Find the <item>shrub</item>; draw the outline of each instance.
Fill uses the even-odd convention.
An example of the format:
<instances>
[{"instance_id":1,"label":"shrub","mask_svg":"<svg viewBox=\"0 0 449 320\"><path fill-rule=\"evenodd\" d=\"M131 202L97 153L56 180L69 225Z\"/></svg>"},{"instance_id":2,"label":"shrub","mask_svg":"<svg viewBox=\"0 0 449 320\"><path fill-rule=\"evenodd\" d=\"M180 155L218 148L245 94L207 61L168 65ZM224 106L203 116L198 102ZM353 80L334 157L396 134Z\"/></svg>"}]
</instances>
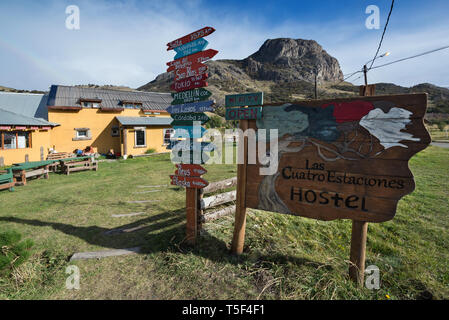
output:
<instances>
[{"instance_id":1,"label":"shrub","mask_svg":"<svg viewBox=\"0 0 449 320\"><path fill-rule=\"evenodd\" d=\"M26 261L29 257L31 253L31 247L35 244L33 244L32 240L28 239L20 241L22 237L21 234L15 231L7 231L0 234L0 275L8 275L13 269L21 264Z\"/></svg>"},{"instance_id":2,"label":"shrub","mask_svg":"<svg viewBox=\"0 0 449 320\"><path fill-rule=\"evenodd\" d=\"M145 154L151 154L156 152L156 149L152 148L150 148L146 150Z\"/></svg>"}]
</instances>

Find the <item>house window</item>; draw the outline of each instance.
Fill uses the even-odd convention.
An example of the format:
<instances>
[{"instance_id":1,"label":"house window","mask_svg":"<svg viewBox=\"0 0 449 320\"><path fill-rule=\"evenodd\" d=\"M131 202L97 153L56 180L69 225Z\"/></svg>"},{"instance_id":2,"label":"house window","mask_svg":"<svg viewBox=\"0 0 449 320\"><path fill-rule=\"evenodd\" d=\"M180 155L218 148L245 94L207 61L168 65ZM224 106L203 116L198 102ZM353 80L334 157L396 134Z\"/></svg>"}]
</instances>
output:
<instances>
[{"instance_id":1,"label":"house window","mask_svg":"<svg viewBox=\"0 0 449 320\"><path fill-rule=\"evenodd\" d=\"M1 149L21 149L30 148L31 143L30 145L31 134L28 132L0 132L0 145Z\"/></svg>"},{"instance_id":2,"label":"house window","mask_svg":"<svg viewBox=\"0 0 449 320\"><path fill-rule=\"evenodd\" d=\"M96 102L89 102L83 101L82 103L82 107L87 108L99 108L100 104Z\"/></svg>"},{"instance_id":3,"label":"house window","mask_svg":"<svg viewBox=\"0 0 449 320\"><path fill-rule=\"evenodd\" d=\"M138 109L142 106L140 104L132 103L125 103L123 106L124 108L129 109Z\"/></svg>"},{"instance_id":4,"label":"house window","mask_svg":"<svg viewBox=\"0 0 449 320\"><path fill-rule=\"evenodd\" d=\"M172 135L173 137L174 129L168 128L170 129L164 129L163 138L163 144L167 144L167 146L170 142Z\"/></svg>"},{"instance_id":5,"label":"house window","mask_svg":"<svg viewBox=\"0 0 449 320\"><path fill-rule=\"evenodd\" d=\"M120 136L120 134L119 127L112 127L111 130L111 135L112 137L116 137Z\"/></svg>"},{"instance_id":6,"label":"house window","mask_svg":"<svg viewBox=\"0 0 449 320\"><path fill-rule=\"evenodd\" d=\"M75 137L71 140L75 141L80 140L90 140L92 139L91 132L89 128L75 128Z\"/></svg>"},{"instance_id":7,"label":"house window","mask_svg":"<svg viewBox=\"0 0 449 320\"><path fill-rule=\"evenodd\" d=\"M146 141L145 128L136 128L135 131L135 146L138 147L146 147Z\"/></svg>"}]
</instances>

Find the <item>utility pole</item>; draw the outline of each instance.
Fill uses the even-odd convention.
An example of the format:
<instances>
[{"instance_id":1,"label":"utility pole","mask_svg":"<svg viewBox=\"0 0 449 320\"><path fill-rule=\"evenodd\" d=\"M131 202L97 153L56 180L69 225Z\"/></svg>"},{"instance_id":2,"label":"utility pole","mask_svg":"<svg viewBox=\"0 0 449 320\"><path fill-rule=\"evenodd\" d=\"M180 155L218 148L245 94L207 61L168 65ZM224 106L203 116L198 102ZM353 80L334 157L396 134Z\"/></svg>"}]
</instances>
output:
<instances>
[{"instance_id":1,"label":"utility pole","mask_svg":"<svg viewBox=\"0 0 449 320\"><path fill-rule=\"evenodd\" d=\"M367 65L365 64L363 68L364 75L365 85L366 87L368 84L367 76L368 68L367 70Z\"/></svg>"}]
</instances>

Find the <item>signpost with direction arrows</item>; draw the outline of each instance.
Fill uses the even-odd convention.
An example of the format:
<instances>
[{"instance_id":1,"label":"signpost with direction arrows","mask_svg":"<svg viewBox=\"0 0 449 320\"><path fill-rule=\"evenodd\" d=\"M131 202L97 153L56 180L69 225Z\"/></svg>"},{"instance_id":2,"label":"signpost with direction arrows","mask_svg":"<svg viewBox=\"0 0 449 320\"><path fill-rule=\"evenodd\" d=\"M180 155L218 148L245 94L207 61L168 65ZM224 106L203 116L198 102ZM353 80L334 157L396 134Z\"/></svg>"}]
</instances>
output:
<instances>
[{"instance_id":1,"label":"signpost with direction arrows","mask_svg":"<svg viewBox=\"0 0 449 320\"><path fill-rule=\"evenodd\" d=\"M167 109L173 119L171 124L175 130L175 136L179 140L172 140L167 148L172 150L172 161L182 162L177 164L175 175L171 175L171 184L186 188L187 232L187 242L194 245L198 229L198 219L197 215L200 196L199 190L207 186L208 182L200 176L208 171L199 165L205 163L209 157L203 152L211 152L216 147L211 143L200 141L206 130L197 124L203 124L211 119L203 112L210 112L214 110L211 106L216 102L207 99L211 96L211 92L203 88L208 86L207 80L208 76L208 66L202 63L213 58L219 51L211 49L205 50L209 42L203 38L214 32L215 28L205 27L194 32L170 42L167 45L167 50L174 50L176 54L173 61L167 63L167 72L174 71L174 82L171 86L173 102Z\"/></svg>"}]
</instances>

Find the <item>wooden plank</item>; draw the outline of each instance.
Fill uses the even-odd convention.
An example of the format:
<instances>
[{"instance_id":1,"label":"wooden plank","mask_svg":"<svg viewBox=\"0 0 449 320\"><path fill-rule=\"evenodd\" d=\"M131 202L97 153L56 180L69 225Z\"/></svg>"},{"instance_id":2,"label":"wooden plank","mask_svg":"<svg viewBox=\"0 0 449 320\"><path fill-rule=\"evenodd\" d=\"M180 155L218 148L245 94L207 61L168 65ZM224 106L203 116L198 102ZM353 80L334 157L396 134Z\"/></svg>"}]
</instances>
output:
<instances>
[{"instance_id":1,"label":"wooden plank","mask_svg":"<svg viewBox=\"0 0 449 320\"><path fill-rule=\"evenodd\" d=\"M226 120L244 120L261 119L262 117L262 107L249 107L247 108L228 108L227 107L225 116Z\"/></svg>"},{"instance_id":2,"label":"wooden plank","mask_svg":"<svg viewBox=\"0 0 449 320\"><path fill-rule=\"evenodd\" d=\"M189 78L190 79L185 79L174 82L170 87L170 89L177 92L182 91L189 90L197 88L206 87L208 86L208 83L204 80L193 80Z\"/></svg>"},{"instance_id":3,"label":"wooden plank","mask_svg":"<svg viewBox=\"0 0 449 320\"><path fill-rule=\"evenodd\" d=\"M232 178L216 182L213 182L203 189L204 194L210 193L229 188L237 185L237 177L234 177Z\"/></svg>"},{"instance_id":4,"label":"wooden plank","mask_svg":"<svg viewBox=\"0 0 449 320\"><path fill-rule=\"evenodd\" d=\"M167 51L170 50L174 49L181 46L185 44L196 40L202 38L211 34L215 31L215 29L207 26L198 30L187 35L167 43Z\"/></svg>"},{"instance_id":5,"label":"wooden plank","mask_svg":"<svg viewBox=\"0 0 449 320\"><path fill-rule=\"evenodd\" d=\"M193 122L201 122L201 124L203 124L207 123L210 119L205 113L180 113L176 114L172 114L171 116L173 119L171 126L188 125L193 125Z\"/></svg>"},{"instance_id":6,"label":"wooden plank","mask_svg":"<svg viewBox=\"0 0 449 320\"><path fill-rule=\"evenodd\" d=\"M174 58L175 60L189 55L194 54L203 50L207 47L208 43L208 41L202 38L198 39L180 46L174 49L177 53Z\"/></svg>"},{"instance_id":7,"label":"wooden plank","mask_svg":"<svg viewBox=\"0 0 449 320\"><path fill-rule=\"evenodd\" d=\"M208 182L202 178L198 177L189 177L174 175L170 175L171 180L171 184L183 187L195 189L200 189L206 187L208 184Z\"/></svg>"},{"instance_id":8,"label":"wooden plank","mask_svg":"<svg viewBox=\"0 0 449 320\"><path fill-rule=\"evenodd\" d=\"M90 252L85 252L75 253L70 259L70 261L85 259L98 259L108 257L125 255L134 254L141 252L141 248L139 247L134 247L130 248L122 249L109 250Z\"/></svg>"},{"instance_id":9,"label":"wooden plank","mask_svg":"<svg viewBox=\"0 0 449 320\"><path fill-rule=\"evenodd\" d=\"M203 199L201 203L201 209L205 209L204 210L223 204L237 200L236 199L236 190L228 192L219 194L208 197Z\"/></svg>"},{"instance_id":10,"label":"wooden plank","mask_svg":"<svg viewBox=\"0 0 449 320\"><path fill-rule=\"evenodd\" d=\"M177 105L171 105L165 110L171 114L186 113L195 113L210 112L214 110L211 106L216 102L213 100L209 100L207 101L202 101Z\"/></svg>"},{"instance_id":11,"label":"wooden plank","mask_svg":"<svg viewBox=\"0 0 449 320\"><path fill-rule=\"evenodd\" d=\"M232 243L231 248L231 252L238 255L243 253L244 241L245 237L246 221L246 196L247 168L248 142L248 138L249 137L245 136L243 145L244 163L237 165L237 199L235 217L234 230ZM246 131L249 126L248 120L240 120L239 126L241 130Z\"/></svg>"},{"instance_id":12,"label":"wooden plank","mask_svg":"<svg viewBox=\"0 0 449 320\"><path fill-rule=\"evenodd\" d=\"M199 177L202 175L207 173L207 170L202 167L201 165L195 164L176 164L177 169L175 174L178 175L188 177Z\"/></svg>"},{"instance_id":13,"label":"wooden plank","mask_svg":"<svg viewBox=\"0 0 449 320\"><path fill-rule=\"evenodd\" d=\"M240 94L226 95L225 98L225 107L233 107L254 106L259 106L263 104L263 92L258 92L256 93L250 93Z\"/></svg>"},{"instance_id":14,"label":"wooden plank","mask_svg":"<svg viewBox=\"0 0 449 320\"><path fill-rule=\"evenodd\" d=\"M212 94L211 92L203 88L199 88L180 92L171 93L173 99L174 99L171 103L172 105L176 105L189 103L207 100ZM187 75L175 80L179 80L190 76L195 76L202 73L198 73L193 70L188 69L188 70L181 69L180 73L185 72ZM190 71L192 74L186 73ZM207 72L207 66L205 65Z\"/></svg>"},{"instance_id":15,"label":"wooden plank","mask_svg":"<svg viewBox=\"0 0 449 320\"><path fill-rule=\"evenodd\" d=\"M217 50L212 49L208 49L183 58L168 62L167 63L168 66L167 71L168 72L181 68L186 68L193 65L197 65L213 58L218 52Z\"/></svg>"},{"instance_id":16,"label":"wooden plank","mask_svg":"<svg viewBox=\"0 0 449 320\"><path fill-rule=\"evenodd\" d=\"M174 70L174 81L178 81L189 77L196 77L207 73L208 71L208 67L207 65L202 63L197 63L199 64L193 64L189 66L182 68L178 68ZM200 95L195 98L197 99L191 99L193 100L171 103L174 104L178 104L196 101L199 101L207 99L211 94L210 92L204 89L202 89L203 91L201 92L205 95ZM201 89L201 88L199 89L194 89L190 91L201 90ZM204 93L209 92L209 95L208 95ZM172 92L172 97L176 99L173 95L173 93Z\"/></svg>"},{"instance_id":17,"label":"wooden plank","mask_svg":"<svg viewBox=\"0 0 449 320\"><path fill-rule=\"evenodd\" d=\"M206 223L220 218L224 216L230 215L235 213L236 207L237 206L233 205L225 208L208 213L202 215L201 218L202 222Z\"/></svg>"}]
</instances>

